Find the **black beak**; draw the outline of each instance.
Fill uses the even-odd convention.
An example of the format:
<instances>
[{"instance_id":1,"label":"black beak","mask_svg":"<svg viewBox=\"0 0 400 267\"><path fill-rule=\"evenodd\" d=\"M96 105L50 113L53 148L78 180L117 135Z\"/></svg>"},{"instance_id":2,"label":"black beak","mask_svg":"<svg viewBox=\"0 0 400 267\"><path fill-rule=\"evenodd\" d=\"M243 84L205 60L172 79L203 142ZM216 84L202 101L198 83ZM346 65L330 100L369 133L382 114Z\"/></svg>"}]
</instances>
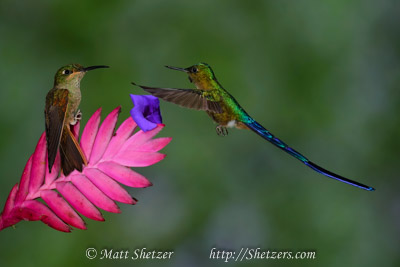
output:
<instances>
[{"instance_id":1,"label":"black beak","mask_svg":"<svg viewBox=\"0 0 400 267\"><path fill-rule=\"evenodd\" d=\"M166 65L165 67L170 68L168 69L176 70L188 73L190 71L186 70L188 69L176 67Z\"/></svg>"},{"instance_id":2,"label":"black beak","mask_svg":"<svg viewBox=\"0 0 400 267\"><path fill-rule=\"evenodd\" d=\"M109 68L109 66L102 65L98 65L96 66L92 66L84 68L83 69L84 73L85 72L96 69L101 68Z\"/></svg>"}]
</instances>

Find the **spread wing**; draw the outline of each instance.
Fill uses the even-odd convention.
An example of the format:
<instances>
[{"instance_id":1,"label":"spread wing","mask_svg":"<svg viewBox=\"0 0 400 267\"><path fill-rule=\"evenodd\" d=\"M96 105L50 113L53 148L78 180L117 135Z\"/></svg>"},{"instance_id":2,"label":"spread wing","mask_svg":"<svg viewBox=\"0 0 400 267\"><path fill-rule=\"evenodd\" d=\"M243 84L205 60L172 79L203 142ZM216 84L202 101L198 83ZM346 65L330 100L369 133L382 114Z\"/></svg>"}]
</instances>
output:
<instances>
[{"instance_id":1,"label":"spread wing","mask_svg":"<svg viewBox=\"0 0 400 267\"><path fill-rule=\"evenodd\" d=\"M221 107L220 100L215 98L216 90L185 89L165 88L160 88L137 85L146 91L153 95L166 101L174 103L183 107L199 110L210 111L216 113L222 113L222 109Z\"/></svg>"},{"instance_id":2,"label":"spread wing","mask_svg":"<svg viewBox=\"0 0 400 267\"><path fill-rule=\"evenodd\" d=\"M49 91L46 97L45 115L46 133L48 160L49 172L51 172L52 167L54 163L57 153L59 147L65 119L68 102L68 95L69 93L67 89L53 89Z\"/></svg>"}]
</instances>

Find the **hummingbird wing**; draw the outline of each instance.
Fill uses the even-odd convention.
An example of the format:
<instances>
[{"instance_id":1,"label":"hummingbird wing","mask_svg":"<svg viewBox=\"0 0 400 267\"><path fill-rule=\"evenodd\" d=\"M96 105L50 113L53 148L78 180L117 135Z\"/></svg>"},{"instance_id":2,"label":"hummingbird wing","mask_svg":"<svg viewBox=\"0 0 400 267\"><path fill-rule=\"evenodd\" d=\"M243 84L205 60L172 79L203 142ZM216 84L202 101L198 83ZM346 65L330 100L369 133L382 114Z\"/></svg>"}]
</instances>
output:
<instances>
[{"instance_id":1,"label":"hummingbird wing","mask_svg":"<svg viewBox=\"0 0 400 267\"><path fill-rule=\"evenodd\" d=\"M46 133L49 173L51 170L55 160L60 143L65 119L68 102L68 97L69 93L67 89L53 89L49 91L46 97L45 115Z\"/></svg>"},{"instance_id":2,"label":"hummingbird wing","mask_svg":"<svg viewBox=\"0 0 400 267\"><path fill-rule=\"evenodd\" d=\"M183 107L199 110L209 111L215 113L222 113L223 111L221 107L220 100L215 98L216 90L185 89L167 88L160 88L137 85L146 91L153 95L166 101L174 103Z\"/></svg>"},{"instance_id":3,"label":"hummingbird wing","mask_svg":"<svg viewBox=\"0 0 400 267\"><path fill-rule=\"evenodd\" d=\"M69 126L64 126L61 138L60 147L61 164L62 170L65 176L66 176L75 169L82 173L82 165L87 165L87 161L85 156L78 142L71 131Z\"/></svg>"}]
</instances>

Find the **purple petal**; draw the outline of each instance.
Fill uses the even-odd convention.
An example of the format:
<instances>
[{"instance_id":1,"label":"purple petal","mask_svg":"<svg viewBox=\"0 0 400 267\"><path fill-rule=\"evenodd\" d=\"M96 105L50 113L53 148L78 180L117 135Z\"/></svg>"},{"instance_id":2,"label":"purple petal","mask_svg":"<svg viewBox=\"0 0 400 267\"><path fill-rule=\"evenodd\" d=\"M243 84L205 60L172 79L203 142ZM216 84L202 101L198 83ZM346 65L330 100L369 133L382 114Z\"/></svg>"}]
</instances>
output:
<instances>
[{"instance_id":1,"label":"purple petal","mask_svg":"<svg viewBox=\"0 0 400 267\"><path fill-rule=\"evenodd\" d=\"M153 129L158 125L156 124L162 123L162 119L160 111L159 102L159 98L149 95L135 95L131 94L130 96L134 105L130 112L131 116L140 128L144 131L148 131Z\"/></svg>"}]
</instances>

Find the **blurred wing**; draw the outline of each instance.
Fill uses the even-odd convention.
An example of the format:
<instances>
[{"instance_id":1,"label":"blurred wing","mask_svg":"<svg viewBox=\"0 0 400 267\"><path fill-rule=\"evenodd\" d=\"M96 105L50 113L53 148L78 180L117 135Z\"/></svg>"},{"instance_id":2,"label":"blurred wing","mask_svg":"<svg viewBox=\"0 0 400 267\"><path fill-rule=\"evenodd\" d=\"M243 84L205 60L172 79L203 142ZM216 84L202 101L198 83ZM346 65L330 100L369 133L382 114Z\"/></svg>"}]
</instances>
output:
<instances>
[{"instance_id":1,"label":"blurred wing","mask_svg":"<svg viewBox=\"0 0 400 267\"><path fill-rule=\"evenodd\" d=\"M60 143L64 123L65 119L68 102L68 95L69 93L67 89L53 89L47 94L46 99L45 116L47 148L48 156L48 164L50 173L54 163Z\"/></svg>"},{"instance_id":2,"label":"blurred wing","mask_svg":"<svg viewBox=\"0 0 400 267\"><path fill-rule=\"evenodd\" d=\"M153 95L166 101L174 103L183 107L199 110L210 111L216 113L222 113L222 109L219 101L213 97L213 92L216 90L210 90L186 89L162 88L148 87L146 86L136 85Z\"/></svg>"}]
</instances>

